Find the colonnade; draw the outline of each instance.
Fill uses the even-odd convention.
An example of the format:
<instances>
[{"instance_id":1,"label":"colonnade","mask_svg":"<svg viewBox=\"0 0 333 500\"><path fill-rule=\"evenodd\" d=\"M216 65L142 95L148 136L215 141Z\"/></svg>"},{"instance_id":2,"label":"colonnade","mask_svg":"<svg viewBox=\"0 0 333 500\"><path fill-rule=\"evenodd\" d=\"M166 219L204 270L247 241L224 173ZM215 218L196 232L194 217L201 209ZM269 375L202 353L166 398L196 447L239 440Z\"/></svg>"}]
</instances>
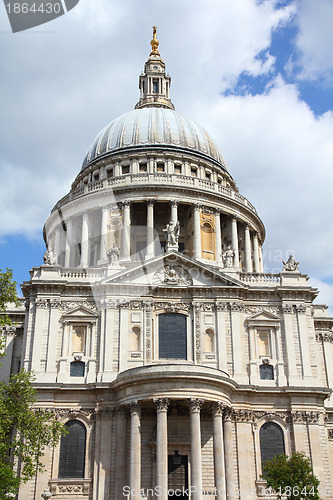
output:
<instances>
[{"instance_id":1,"label":"colonnade","mask_svg":"<svg viewBox=\"0 0 333 500\"><path fill-rule=\"evenodd\" d=\"M216 494L216 500L225 500L235 488L235 480L233 462L233 442L231 418L223 417L225 405L221 402L211 403L214 471ZM190 484L192 500L202 500L203 467L202 462L201 437L201 408L204 401L199 399L188 399L190 418ZM158 486L162 494L158 497L162 500L168 500L168 412L169 398L158 398L154 400L156 411L157 428L156 437L156 463L155 478L156 484L151 487ZM136 498L141 486L141 402L135 401L129 405L130 409L130 450L128 483L131 500ZM126 454L125 431L126 425L125 408L121 407L118 411L116 441L117 445L116 464L116 483L115 488L116 498L123 497L122 489L126 480Z\"/></svg>"},{"instance_id":2,"label":"colonnade","mask_svg":"<svg viewBox=\"0 0 333 500\"><path fill-rule=\"evenodd\" d=\"M233 262L227 266L236 269L240 269L239 231L242 225L244 233L244 254L242 260L242 271L259 273L263 271L261 249L258 233L246 223L231 214L228 233L231 242L230 247L233 254ZM73 259L71 255L74 238L73 218L69 218L65 223L66 229L63 239L60 232L63 231L63 224L58 225L54 233L54 254L66 253L63 262L65 267L70 267ZM123 262L131 261L131 201L119 202L118 206L122 213L122 226L120 246L120 257ZM79 242L81 246L78 266L84 268L89 266L89 244L92 232L92 224L89 211L85 211L81 214ZM100 239L99 252L94 265L106 264L108 260L107 251L107 235L109 228L109 214L110 206L103 205L99 219L100 226L97 230ZM192 255L194 259L202 260L202 228L201 213L204 207L198 203L193 203L193 238L192 245L193 251ZM147 243L145 259L152 259L155 255L155 247L154 243L155 235L154 213L155 199L147 199L146 238ZM223 256L221 226L221 217L223 213L221 209L214 208L215 226L215 263L223 267ZM178 221L178 201L172 200L169 204L170 219L175 225Z\"/></svg>"}]
</instances>

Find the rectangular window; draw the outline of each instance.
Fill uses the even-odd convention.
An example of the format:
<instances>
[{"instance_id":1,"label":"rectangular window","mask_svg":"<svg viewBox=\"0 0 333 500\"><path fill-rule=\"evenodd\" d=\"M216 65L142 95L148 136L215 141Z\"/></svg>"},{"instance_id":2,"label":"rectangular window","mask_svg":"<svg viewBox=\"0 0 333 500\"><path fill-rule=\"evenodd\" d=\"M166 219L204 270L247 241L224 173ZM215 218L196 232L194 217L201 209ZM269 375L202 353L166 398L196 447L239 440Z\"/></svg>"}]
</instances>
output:
<instances>
[{"instance_id":1,"label":"rectangular window","mask_svg":"<svg viewBox=\"0 0 333 500\"><path fill-rule=\"evenodd\" d=\"M165 171L165 167L164 163L159 162L159 163L156 164L156 171L159 172L163 172Z\"/></svg>"},{"instance_id":2,"label":"rectangular window","mask_svg":"<svg viewBox=\"0 0 333 500\"><path fill-rule=\"evenodd\" d=\"M177 174L181 174L182 169L181 165L175 165L174 168L174 173Z\"/></svg>"},{"instance_id":3,"label":"rectangular window","mask_svg":"<svg viewBox=\"0 0 333 500\"><path fill-rule=\"evenodd\" d=\"M113 176L113 168L111 168L107 170L107 178L112 178Z\"/></svg>"},{"instance_id":4,"label":"rectangular window","mask_svg":"<svg viewBox=\"0 0 333 500\"><path fill-rule=\"evenodd\" d=\"M159 314L159 359L187 359L187 337L186 316L182 314L172 313Z\"/></svg>"},{"instance_id":5,"label":"rectangular window","mask_svg":"<svg viewBox=\"0 0 333 500\"><path fill-rule=\"evenodd\" d=\"M197 168L193 167L191 167L191 175L195 177L197 176Z\"/></svg>"},{"instance_id":6,"label":"rectangular window","mask_svg":"<svg viewBox=\"0 0 333 500\"><path fill-rule=\"evenodd\" d=\"M130 166L129 165L125 165L123 166L122 167L122 174L129 174L130 170Z\"/></svg>"},{"instance_id":7,"label":"rectangular window","mask_svg":"<svg viewBox=\"0 0 333 500\"><path fill-rule=\"evenodd\" d=\"M139 166L139 172L147 172L147 163L140 163Z\"/></svg>"}]
</instances>

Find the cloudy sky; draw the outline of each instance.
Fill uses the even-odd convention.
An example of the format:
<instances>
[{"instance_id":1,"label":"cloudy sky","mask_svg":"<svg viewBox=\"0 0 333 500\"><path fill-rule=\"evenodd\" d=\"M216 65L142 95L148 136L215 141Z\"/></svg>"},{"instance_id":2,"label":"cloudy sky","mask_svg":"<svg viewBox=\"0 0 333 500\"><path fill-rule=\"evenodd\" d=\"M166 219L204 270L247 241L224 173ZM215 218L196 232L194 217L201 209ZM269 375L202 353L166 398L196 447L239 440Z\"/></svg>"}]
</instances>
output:
<instances>
[{"instance_id":1,"label":"cloudy sky","mask_svg":"<svg viewBox=\"0 0 333 500\"><path fill-rule=\"evenodd\" d=\"M293 252L300 263L300 270L312 277L310 283L322 290L317 301L333 306L333 97L333 0L167 0L80 0L79 4L67 14L39 27L13 34L3 4L0 8L1 77L0 218L0 268L11 267L18 282L29 279L29 269L41 264L45 248L42 238L43 224L55 202L67 193L80 168L87 149L99 131L114 118L132 109L138 99L138 77L149 54L152 25L157 24L160 51L172 79L172 98L177 110L187 114L203 125L219 144L241 193L255 205L266 227L267 234L264 250L266 272L281 270L281 260Z\"/></svg>"}]
</instances>

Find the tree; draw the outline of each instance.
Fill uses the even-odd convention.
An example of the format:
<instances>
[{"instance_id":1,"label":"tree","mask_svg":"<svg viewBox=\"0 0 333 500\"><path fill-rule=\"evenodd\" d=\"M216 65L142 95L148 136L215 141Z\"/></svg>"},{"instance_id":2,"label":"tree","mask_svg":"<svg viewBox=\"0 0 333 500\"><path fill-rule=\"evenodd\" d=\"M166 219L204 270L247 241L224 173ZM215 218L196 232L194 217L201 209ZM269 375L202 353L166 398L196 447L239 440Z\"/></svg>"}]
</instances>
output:
<instances>
[{"instance_id":1,"label":"tree","mask_svg":"<svg viewBox=\"0 0 333 500\"><path fill-rule=\"evenodd\" d=\"M6 308L7 303L13 303L18 306L19 302L16 291L16 283L13 279L13 273L11 269L6 268L4 272L0 268L0 333L4 326L11 324L11 320L7 313ZM5 343L5 337L1 335L0 340L0 357L4 356L3 350Z\"/></svg>"},{"instance_id":2,"label":"tree","mask_svg":"<svg viewBox=\"0 0 333 500\"><path fill-rule=\"evenodd\" d=\"M0 383L0 498L5 498L6 493L16 493L21 483L30 480L39 471L44 470L41 459L47 446L53 446L58 443L62 434L66 433L65 429L52 413L32 407L37 399L36 391L33 386L34 377L32 373L23 370L17 374L10 377L9 381ZM5 272L0 271L0 333L4 330L4 326L12 324L10 318L6 312L6 304L11 303L20 304L16 294L16 284L12 279L12 271L7 268Z\"/></svg>"},{"instance_id":3,"label":"tree","mask_svg":"<svg viewBox=\"0 0 333 500\"><path fill-rule=\"evenodd\" d=\"M319 484L319 480L313 473L310 459L306 457L304 453L295 453L289 458L285 455L278 455L269 460L265 461L262 466L263 477L267 482L268 488L272 488L277 494L277 498L288 497L289 500L305 500L303 499L319 500L318 488Z\"/></svg>"}]
</instances>

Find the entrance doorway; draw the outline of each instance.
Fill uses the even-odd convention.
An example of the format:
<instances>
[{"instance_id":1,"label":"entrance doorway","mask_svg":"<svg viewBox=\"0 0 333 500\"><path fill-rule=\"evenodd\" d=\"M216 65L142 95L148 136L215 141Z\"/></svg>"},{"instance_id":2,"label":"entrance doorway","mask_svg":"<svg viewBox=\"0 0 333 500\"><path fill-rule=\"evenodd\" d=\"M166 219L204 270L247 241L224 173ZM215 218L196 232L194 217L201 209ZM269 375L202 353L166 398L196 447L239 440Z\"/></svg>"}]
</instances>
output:
<instances>
[{"instance_id":1,"label":"entrance doorway","mask_svg":"<svg viewBox=\"0 0 333 500\"><path fill-rule=\"evenodd\" d=\"M170 493L173 492L173 494L169 494L168 498L174 500L179 499L184 500L188 500L188 495L184 494L184 492L188 487L188 455L178 455L176 460L174 455L168 455L168 488ZM179 495L179 491L177 491L177 495L174 494L175 490L181 490L181 495Z\"/></svg>"}]
</instances>

